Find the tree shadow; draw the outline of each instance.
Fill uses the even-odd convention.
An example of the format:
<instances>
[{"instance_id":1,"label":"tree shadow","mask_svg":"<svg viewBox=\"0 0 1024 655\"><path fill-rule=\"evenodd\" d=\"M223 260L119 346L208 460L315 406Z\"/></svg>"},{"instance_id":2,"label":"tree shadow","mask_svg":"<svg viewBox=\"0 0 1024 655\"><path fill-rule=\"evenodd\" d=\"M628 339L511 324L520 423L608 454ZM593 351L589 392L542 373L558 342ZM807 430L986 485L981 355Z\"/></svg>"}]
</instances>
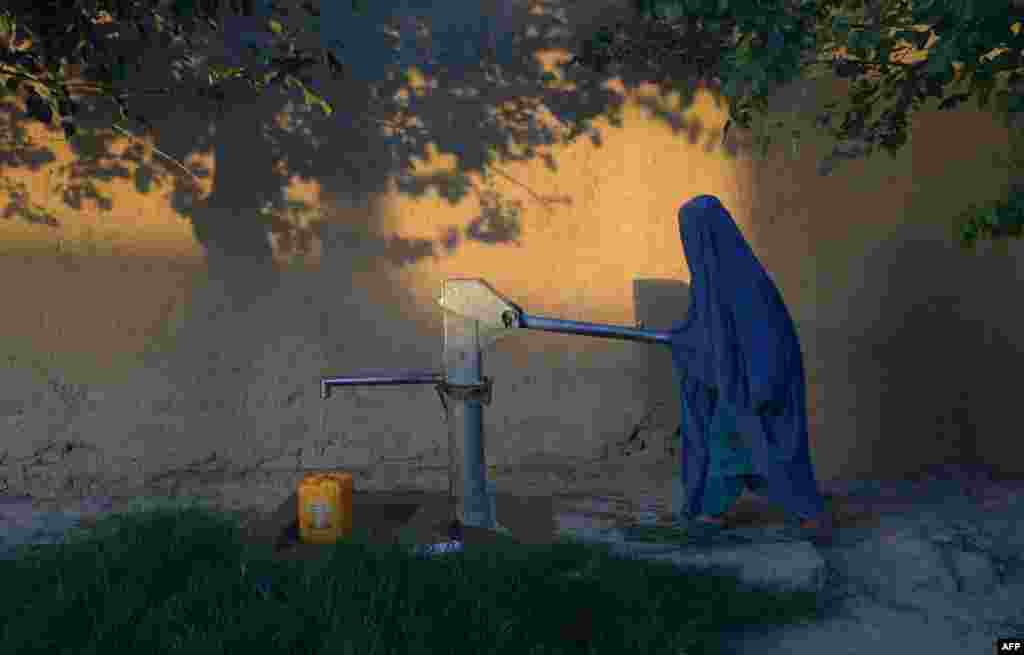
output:
<instances>
[{"instance_id":1,"label":"tree shadow","mask_svg":"<svg viewBox=\"0 0 1024 655\"><path fill-rule=\"evenodd\" d=\"M3 100L5 111L0 111L0 131L4 136L4 146L0 151L0 166L11 168L24 168L36 172L56 159L50 149L32 144L27 131L19 122L27 117L16 115L17 111L9 97L11 92L3 85L0 89L0 96ZM31 202L27 185L5 175L0 178L0 187L10 198L2 213L3 218L9 220L16 219L32 224L45 225L51 227L59 227L60 223L56 216Z\"/></svg>"},{"instance_id":2,"label":"tree shadow","mask_svg":"<svg viewBox=\"0 0 1024 655\"><path fill-rule=\"evenodd\" d=\"M724 152L729 158L735 158L740 150L740 145L736 139L723 139L722 130L705 126L698 116L686 117L683 112L671 106L666 100L664 96L642 96L637 98L637 103L647 111L648 115L661 121L670 127L673 133L677 135L685 135L690 145L696 145L703 141L703 150L709 153L717 151ZM681 103L683 107L689 106L693 101L692 97Z\"/></svg>"},{"instance_id":3,"label":"tree shadow","mask_svg":"<svg viewBox=\"0 0 1024 655\"><path fill-rule=\"evenodd\" d=\"M115 116L113 106L85 107L82 135L70 142L77 160L65 168L60 192L64 204L78 209L86 199L109 211L114 201L100 193L95 181L130 178L140 193L167 193L173 209L189 222L205 251L212 277L222 278L243 306L275 284L274 247L298 255L307 254L319 238L326 252L345 257L346 243L399 265L452 254L463 241L475 241L491 245L518 244L522 234L519 206L472 182L469 175L487 168L529 191L532 201L547 209L572 199L539 195L501 171L501 164L540 158L551 171L558 166L546 148L565 142L571 133L584 133L598 146L602 135L589 124L603 115L615 126L626 96L605 84L615 74L628 91L656 77L677 76L665 88L684 89L688 99L701 84L683 61L656 68L599 73L579 66L543 65L548 53L562 49L575 53L599 26L616 22L635 30L645 29L628 8L609 3L491 1L470 7L460 4L401 1L368 3L362 16L349 15L346 3L324 3L321 19L323 40L344 44L338 52L347 67L347 79L327 80L316 87L336 106L329 118L302 106L298 98L271 90L260 95L238 84L219 106L194 94L136 98L134 109L149 121L152 148L137 142L120 154L111 147L123 135L104 128ZM478 194L482 211L459 226L449 226L436 240L408 239L386 233L375 201L393 186L413 198L433 192L455 205L468 193ZM318 182L323 205L337 198L356 198L355 206L366 208L355 225L330 211L303 221L294 217L309 209L290 204L284 192L294 180ZM253 62L247 47L258 42L259 17L227 18L208 63ZM126 82L147 87L170 85L172 50L134 46L139 68ZM42 146L29 145L2 155L5 167L35 170L53 159ZM652 113L698 142L705 126L651 103ZM5 216L57 226L59 222L32 212L24 192L12 194ZM434 153L455 156L455 168L442 173L416 174L416 163L431 160ZM212 156L216 163L212 172L188 163L188 175L169 160L184 162L197 155ZM9 106L4 114L8 131L15 133L24 117L16 117ZM210 180L213 191L204 196L200 184ZM545 111L557 120L542 121Z\"/></svg>"}]
</instances>

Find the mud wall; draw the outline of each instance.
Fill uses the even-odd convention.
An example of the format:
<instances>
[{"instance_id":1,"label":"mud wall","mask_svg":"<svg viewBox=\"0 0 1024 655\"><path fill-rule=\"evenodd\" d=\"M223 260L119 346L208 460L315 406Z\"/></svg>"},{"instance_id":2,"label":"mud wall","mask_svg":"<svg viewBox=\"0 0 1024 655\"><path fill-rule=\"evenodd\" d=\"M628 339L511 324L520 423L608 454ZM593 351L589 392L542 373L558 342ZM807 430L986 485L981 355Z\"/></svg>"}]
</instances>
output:
<instances>
[{"instance_id":1,"label":"mud wall","mask_svg":"<svg viewBox=\"0 0 1024 655\"><path fill-rule=\"evenodd\" d=\"M899 475L948 458L974 458L1013 470L1019 443L1007 438L1019 338L1021 271L1018 251L960 253L949 223L959 209L1003 194L1008 174L997 162L1007 135L989 116L970 110L921 116L911 144L894 159L881 154L822 179L814 168L828 142L807 138L798 157L776 148L761 160L741 138L721 145L725 111L705 89L688 105L680 95L616 79L585 97L540 77L575 39L622 12L617 3L544 3L483 3L479 14L433 15L452 70L435 74L405 67L411 78L374 91L357 75L323 87L340 105L330 119L299 111L279 97L240 96L220 115L185 100L150 104L155 133L139 142L109 131L73 146L28 120L10 98L1 115L9 145L3 160L5 219L0 224L5 305L0 337L1 486L10 494L184 492L208 483L243 489L278 472L329 467L355 471L362 486L442 486L446 456L440 403L429 387L352 390L325 404L318 399L317 377L369 368L431 368L440 366L441 320L433 301L446 277L482 277L536 315L661 327L684 315L687 274L674 217L681 202L701 192L721 196L778 282L799 326L806 362L814 460L822 479L877 473ZM668 355L634 344L532 333L509 337L485 358L486 373L496 378L495 402L486 412L488 458L511 472L545 467L567 485L576 463L621 457L620 444L642 423L652 448L662 448L677 419ZM567 145L542 137L546 110L576 101L579 113L618 107L619 118L597 118L589 135ZM813 104L837 92L833 82L787 88L774 109L808 123ZM471 166L488 152L498 154L497 172L485 180ZM181 160L198 175L191 179L166 161ZM477 71L483 52L496 67Z\"/></svg>"}]
</instances>

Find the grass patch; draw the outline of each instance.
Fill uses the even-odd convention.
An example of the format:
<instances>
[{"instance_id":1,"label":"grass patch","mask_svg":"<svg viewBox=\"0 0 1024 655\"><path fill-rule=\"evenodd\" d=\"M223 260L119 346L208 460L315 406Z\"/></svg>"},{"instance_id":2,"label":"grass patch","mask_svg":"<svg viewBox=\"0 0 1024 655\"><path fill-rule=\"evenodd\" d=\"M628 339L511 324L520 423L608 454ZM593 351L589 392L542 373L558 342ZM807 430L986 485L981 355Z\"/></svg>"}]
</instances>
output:
<instances>
[{"instance_id":1,"label":"grass patch","mask_svg":"<svg viewBox=\"0 0 1024 655\"><path fill-rule=\"evenodd\" d=\"M181 653L190 655L279 653L348 655L421 654L551 655L560 653L679 655L721 652L720 637L742 627L790 624L820 618L816 594L751 589L730 576L682 575L669 564L616 558L603 547L566 541L552 546L524 546L507 543L418 561L400 546L370 546L359 533L313 562L275 561L268 550L244 543L233 515L196 506L148 508L104 518L95 529L73 533L60 545L23 548L14 559L0 561L0 577L4 582L4 602L0 604L0 639L4 651L21 655Z\"/></svg>"}]
</instances>

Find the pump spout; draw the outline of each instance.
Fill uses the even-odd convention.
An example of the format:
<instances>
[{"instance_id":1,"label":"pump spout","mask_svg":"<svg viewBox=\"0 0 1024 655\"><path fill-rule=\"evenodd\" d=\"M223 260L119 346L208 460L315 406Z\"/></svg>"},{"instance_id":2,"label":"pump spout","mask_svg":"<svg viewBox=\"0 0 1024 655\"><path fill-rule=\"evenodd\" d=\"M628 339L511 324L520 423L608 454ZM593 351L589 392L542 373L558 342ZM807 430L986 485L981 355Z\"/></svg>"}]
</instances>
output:
<instances>
[{"instance_id":1,"label":"pump spout","mask_svg":"<svg viewBox=\"0 0 1024 655\"><path fill-rule=\"evenodd\" d=\"M375 372L367 374L339 377L331 377L321 378L320 383L321 398L326 400L330 398L333 387L358 386L385 386L423 384L438 384L444 382L444 376L441 372L425 371L399 371L397 372Z\"/></svg>"}]
</instances>

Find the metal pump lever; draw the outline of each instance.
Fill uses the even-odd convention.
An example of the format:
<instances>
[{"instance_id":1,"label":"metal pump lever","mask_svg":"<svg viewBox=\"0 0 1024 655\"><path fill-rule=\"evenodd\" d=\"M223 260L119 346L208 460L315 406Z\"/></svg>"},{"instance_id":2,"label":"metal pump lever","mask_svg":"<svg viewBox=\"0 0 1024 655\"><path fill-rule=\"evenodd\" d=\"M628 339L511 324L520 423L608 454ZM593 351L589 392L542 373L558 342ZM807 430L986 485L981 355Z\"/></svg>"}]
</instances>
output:
<instances>
[{"instance_id":1,"label":"metal pump lever","mask_svg":"<svg viewBox=\"0 0 1024 655\"><path fill-rule=\"evenodd\" d=\"M528 329L596 337L642 342L656 344L671 345L671 333L667 331L661 331L646 329L639 327L629 327L605 324L574 321L520 314L516 323L516 317L510 314L506 317L509 323L518 327Z\"/></svg>"}]
</instances>

